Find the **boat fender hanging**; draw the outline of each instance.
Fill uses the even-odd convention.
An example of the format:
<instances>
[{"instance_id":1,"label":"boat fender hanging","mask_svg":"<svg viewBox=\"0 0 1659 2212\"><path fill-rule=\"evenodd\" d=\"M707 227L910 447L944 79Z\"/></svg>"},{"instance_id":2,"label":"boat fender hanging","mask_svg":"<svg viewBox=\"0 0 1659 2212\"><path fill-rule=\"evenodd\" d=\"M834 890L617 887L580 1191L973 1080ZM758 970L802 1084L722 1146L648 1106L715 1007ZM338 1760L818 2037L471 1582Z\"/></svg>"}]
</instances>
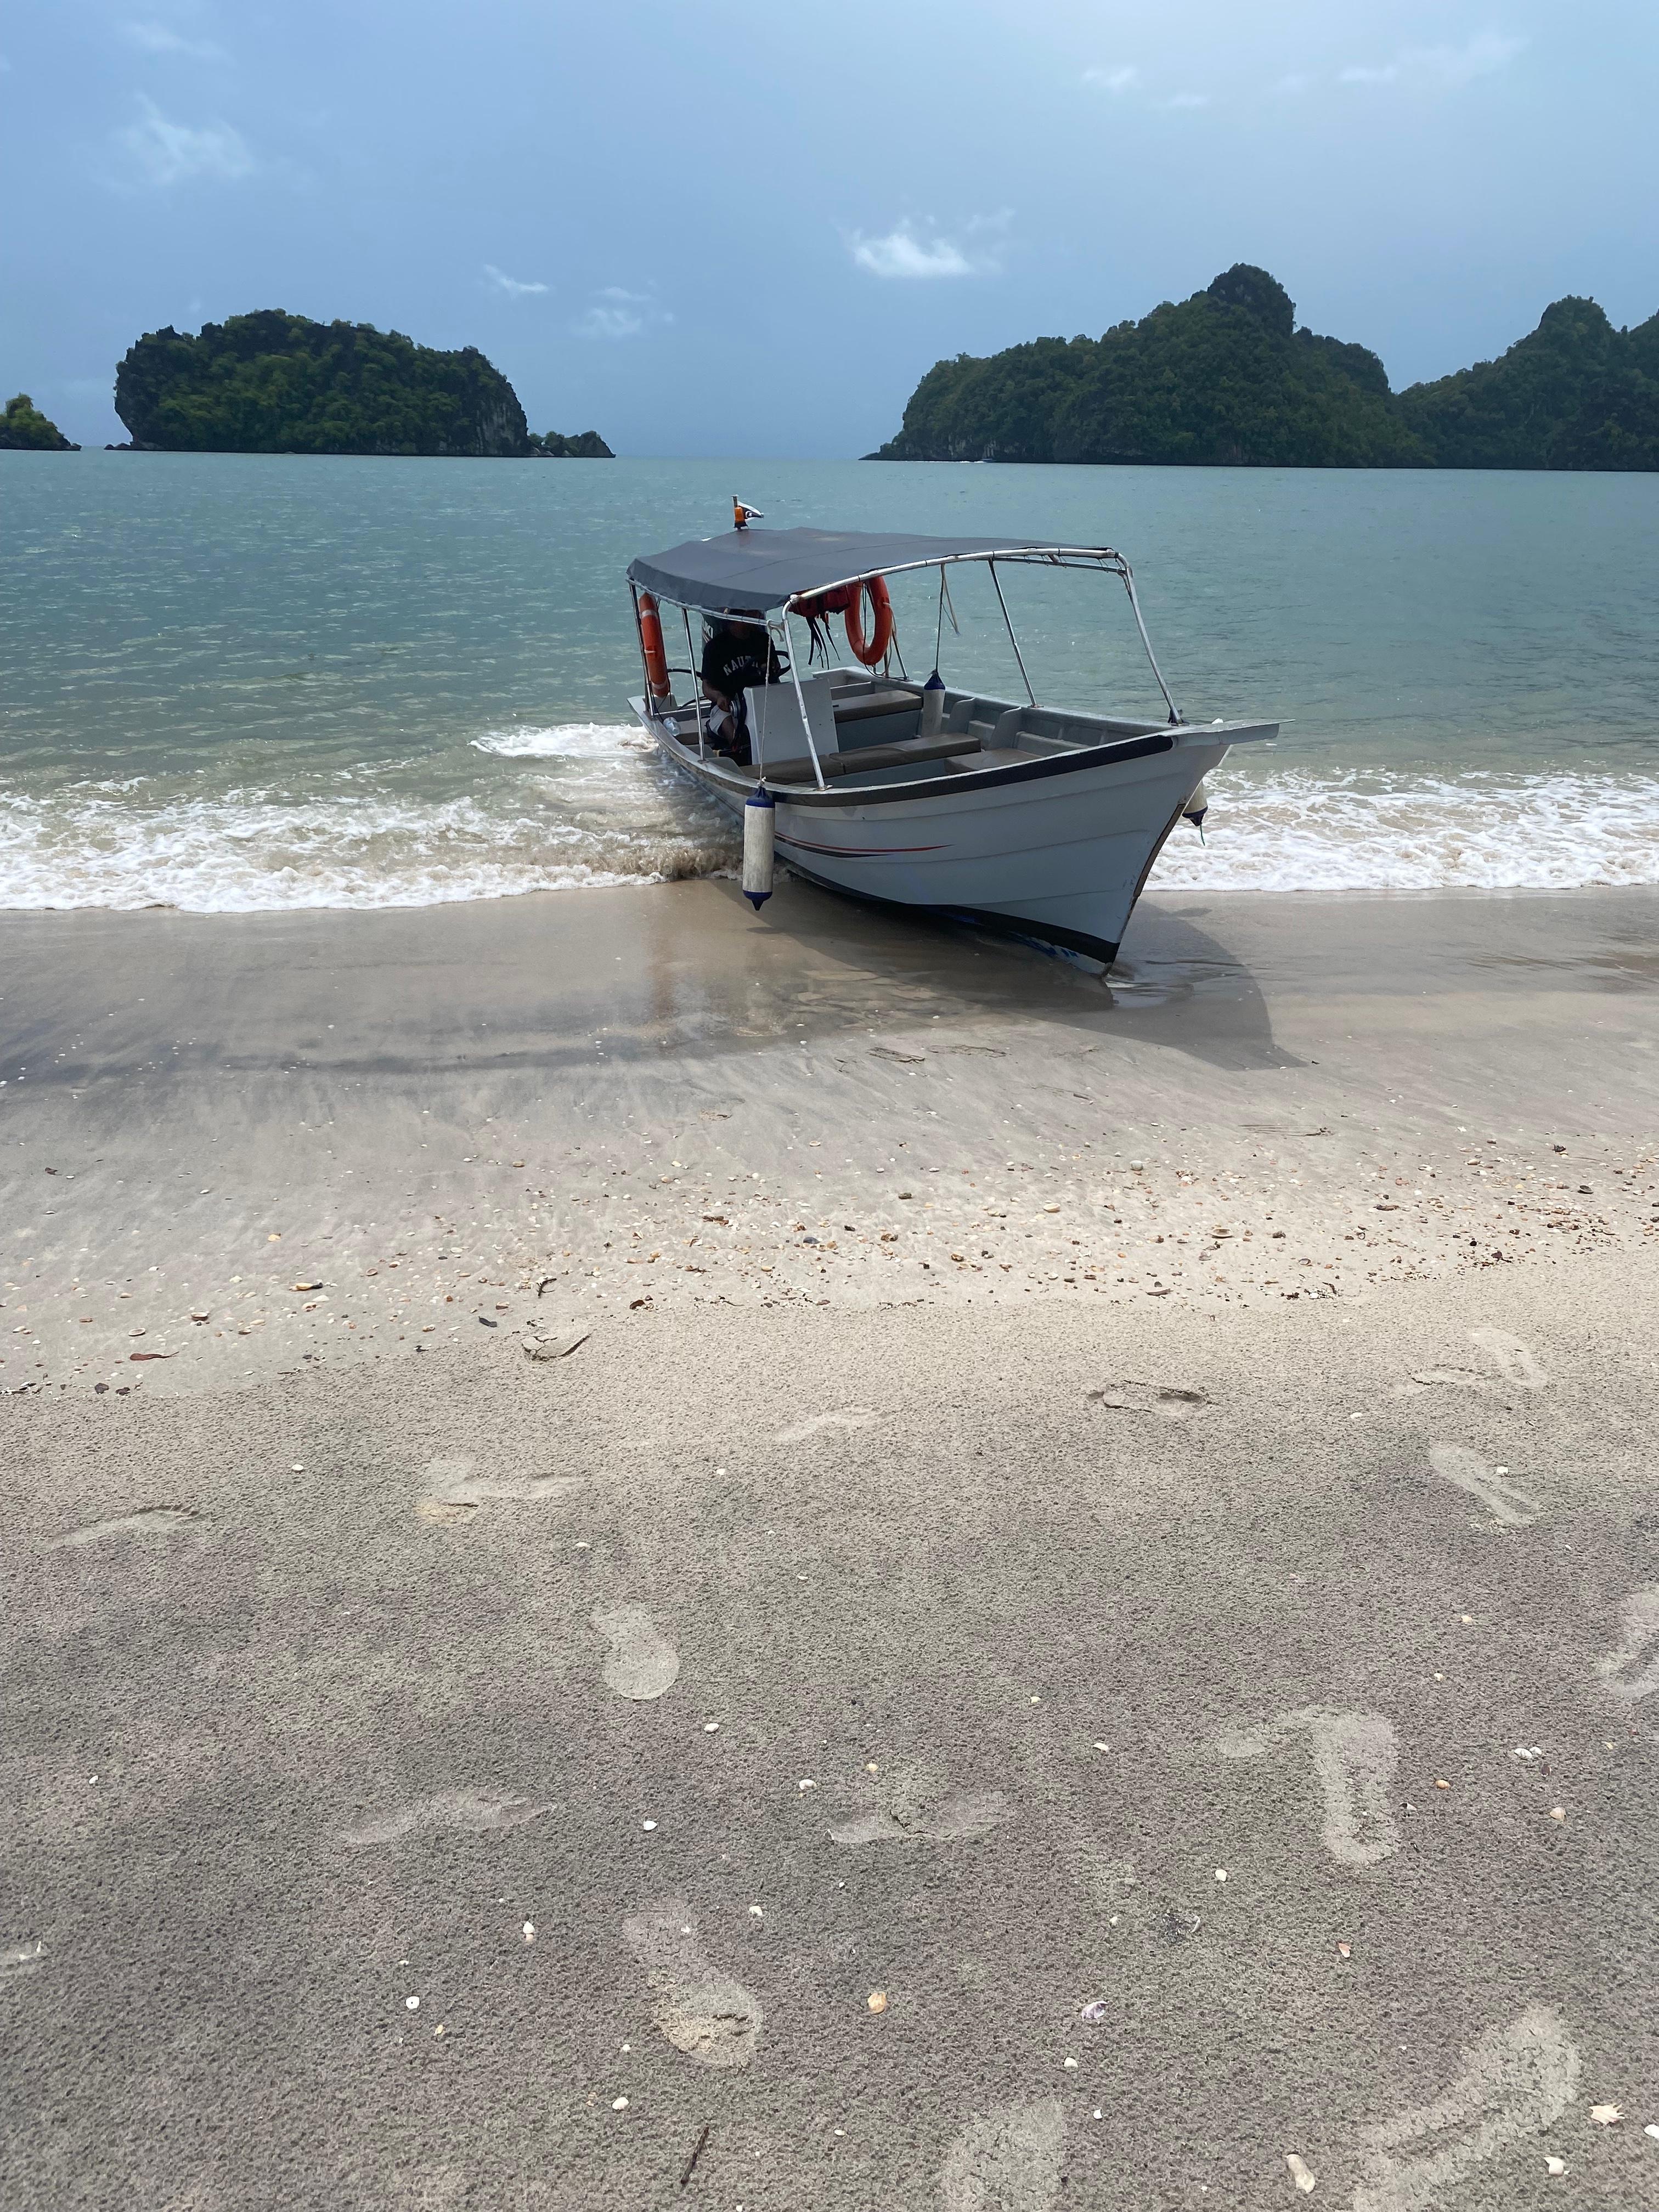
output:
<instances>
[{"instance_id":1,"label":"boat fender hanging","mask_svg":"<svg viewBox=\"0 0 1659 2212\"><path fill-rule=\"evenodd\" d=\"M942 727L945 699L945 686L936 667L922 686L920 733L924 738L937 736Z\"/></svg>"},{"instance_id":2,"label":"boat fender hanging","mask_svg":"<svg viewBox=\"0 0 1659 2212\"><path fill-rule=\"evenodd\" d=\"M856 582L842 616L849 650L864 666L874 668L885 659L893 641L894 622L890 601L884 578L878 575ZM871 635L866 640L862 621L862 599L867 592L872 617Z\"/></svg>"},{"instance_id":3,"label":"boat fender hanging","mask_svg":"<svg viewBox=\"0 0 1659 2212\"><path fill-rule=\"evenodd\" d=\"M648 688L653 701L672 699L672 690L662 628L656 599L646 592L638 595L638 627Z\"/></svg>"},{"instance_id":4,"label":"boat fender hanging","mask_svg":"<svg viewBox=\"0 0 1659 2212\"><path fill-rule=\"evenodd\" d=\"M1199 832L1201 842L1205 842L1203 826L1209 803L1205 782L1201 779L1182 809L1183 817Z\"/></svg>"},{"instance_id":5,"label":"boat fender hanging","mask_svg":"<svg viewBox=\"0 0 1659 2212\"><path fill-rule=\"evenodd\" d=\"M763 781L757 784L744 805L741 890L757 912L773 892L775 811L775 802Z\"/></svg>"}]
</instances>

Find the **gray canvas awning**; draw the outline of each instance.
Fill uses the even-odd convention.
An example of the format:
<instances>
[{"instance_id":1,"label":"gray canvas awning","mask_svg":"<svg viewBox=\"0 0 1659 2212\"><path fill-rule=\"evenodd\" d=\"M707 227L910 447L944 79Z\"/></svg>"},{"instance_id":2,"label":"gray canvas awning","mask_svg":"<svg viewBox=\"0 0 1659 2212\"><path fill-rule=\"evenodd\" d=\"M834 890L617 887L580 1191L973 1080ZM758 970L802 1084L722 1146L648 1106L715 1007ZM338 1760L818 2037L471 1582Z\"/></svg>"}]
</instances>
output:
<instances>
[{"instance_id":1,"label":"gray canvas awning","mask_svg":"<svg viewBox=\"0 0 1659 2212\"><path fill-rule=\"evenodd\" d=\"M938 538L901 533L861 533L811 529L771 530L750 526L635 559L628 571L629 581L641 590L714 614L744 610L770 612L797 594L811 593L856 578L942 562L999 557L1066 556L1120 564L1120 557L1110 548L1075 546L1048 540Z\"/></svg>"}]
</instances>

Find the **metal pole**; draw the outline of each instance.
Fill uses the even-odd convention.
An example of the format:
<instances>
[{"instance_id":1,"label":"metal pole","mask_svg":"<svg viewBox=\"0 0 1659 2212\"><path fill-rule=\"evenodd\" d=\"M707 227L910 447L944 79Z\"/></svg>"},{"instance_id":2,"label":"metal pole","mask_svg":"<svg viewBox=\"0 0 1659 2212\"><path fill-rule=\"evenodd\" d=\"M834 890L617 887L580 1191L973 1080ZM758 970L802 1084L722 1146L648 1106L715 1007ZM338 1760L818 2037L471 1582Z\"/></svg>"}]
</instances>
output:
<instances>
[{"instance_id":1,"label":"metal pole","mask_svg":"<svg viewBox=\"0 0 1659 2212\"><path fill-rule=\"evenodd\" d=\"M991 560L988 564L1007 629L1030 702L1034 707L1036 703L1035 696L1006 604L997 572L996 561Z\"/></svg>"},{"instance_id":2,"label":"metal pole","mask_svg":"<svg viewBox=\"0 0 1659 2212\"><path fill-rule=\"evenodd\" d=\"M1121 572L1144 648L1169 710L1170 720L1172 724L1180 725L1182 719L1163 677L1155 657L1139 606L1131 572L1125 562Z\"/></svg>"},{"instance_id":3,"label":"metal pole","mask_svg":"<svg viewBox=\"0 0 1659 2212\"><path fill-rule=\"evenodd\" d=\"M683 605L682 611L686 635L690 673L693 693L693 705L697 724L700 759L706 758L706 744L701 692L701 682L690 621L689 609Z\"/></svg>"},{"instance_id":4,"label":"metal pole","mask_svg":"<svg viewBox=\"0 0 1659 2212\"><path fill-rule=\"evenodd\" d=\"M793 647L788 626L789 608L787 605L781 611L781 619L785 646L803 726L817 786L820 790L827 788L825 780L814 741L799 676L797 656Z\"/></svg>"}]
</instances>

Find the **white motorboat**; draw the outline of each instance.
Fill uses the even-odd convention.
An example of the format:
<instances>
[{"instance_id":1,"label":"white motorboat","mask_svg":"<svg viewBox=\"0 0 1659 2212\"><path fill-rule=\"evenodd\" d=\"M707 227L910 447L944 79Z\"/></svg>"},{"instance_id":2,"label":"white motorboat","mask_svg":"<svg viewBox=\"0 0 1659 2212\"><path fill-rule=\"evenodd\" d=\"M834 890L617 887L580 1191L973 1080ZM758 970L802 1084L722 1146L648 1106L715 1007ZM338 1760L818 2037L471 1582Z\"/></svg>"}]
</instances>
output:
<instances>
[{"instance_id":1,"label":"white motorboat","mask_svg":"<svg viewBox=\"0 0 1659 2212\"><path fill-rule=\"evenodd\" d=\"M1041 540L969 539L752 527L743 507L732 532L634 560L629 568L647 689L629 703L664 756L738 817L765 806L778 858L802 877L842 891L1042 940L1110 963L1159 849L1185 815L1202 819L1202 782L1234 745L1273 738L1279 725L1255 720L1185 723L1152 654L1127 562L1114 549ZM1009 619L998 571L1006 566L1084 571L1120 580L1168 715L1159 720L1038 702L1012 621L1006 631L1026 696L1023 703L948 684L936 668L924 684L904 673L885 579L938 570L937 659L953 573L970 563L988 567L1005 623ZM744 690L750 763L721 754L693 639L693 617L767 634L775 679ZM835 615L844 621L853 665L811 666ZM672 606L684 617L686 663L669 661L662 612Z\"/></svg>"}]
</instances>

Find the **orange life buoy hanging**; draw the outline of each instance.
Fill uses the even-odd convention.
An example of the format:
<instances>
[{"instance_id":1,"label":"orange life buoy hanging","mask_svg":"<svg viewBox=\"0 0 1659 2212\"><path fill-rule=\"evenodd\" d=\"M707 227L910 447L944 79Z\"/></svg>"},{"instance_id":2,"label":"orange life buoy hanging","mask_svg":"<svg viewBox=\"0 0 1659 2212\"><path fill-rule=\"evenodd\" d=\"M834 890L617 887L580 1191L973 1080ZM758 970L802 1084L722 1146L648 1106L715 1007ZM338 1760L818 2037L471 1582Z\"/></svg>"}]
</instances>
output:
<instances>
[{"instance_id":1,"label":"orange life buoy hanging","mask_svg":"<svg viewBox=\"0 0 1659 2212\"><path fill-rule=\"evenodd\" d=\"M885 659L893 640L894 623L890 597L884 577L878 575L857 581L842 613L848 648L861 665L873 668ZM862 599L868 593L872 617L872 634L866 641L862 621Z\"/></svg>"},{"instance_id":2,"label":"orange life buoy hanging","mask_svg":"<svg viewBox=\"0 0 1659 2212\"><path fill-rule=\"evenodd\" d=\"M657 603L650 593L640 592L637 604L638 626L649 692L653 698L662 699L672 696L663 633Z\"/></svg>"}]
</instances>

